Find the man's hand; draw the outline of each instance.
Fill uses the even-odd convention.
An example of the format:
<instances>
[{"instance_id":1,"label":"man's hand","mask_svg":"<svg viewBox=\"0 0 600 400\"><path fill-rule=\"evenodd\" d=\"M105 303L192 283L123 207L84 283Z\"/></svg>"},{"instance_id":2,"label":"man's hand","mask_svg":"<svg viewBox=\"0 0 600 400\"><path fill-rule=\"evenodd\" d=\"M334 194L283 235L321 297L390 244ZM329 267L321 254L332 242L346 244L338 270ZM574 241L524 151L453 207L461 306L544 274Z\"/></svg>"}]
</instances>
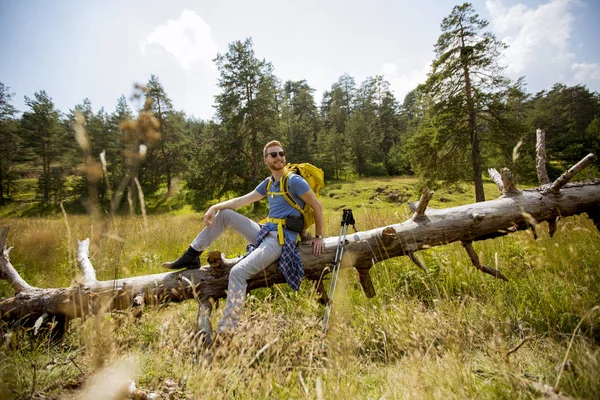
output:
<instances>
[{"instance_id":1,"label":"man's hand","mask_svg":"<svg viewBox=\"0 0 600 400\"><path fill-rule=\"evenodd\" d=\"M217 211L211 206L206 212L204 215L204 222L206 226L210 226L213 224L215 215Z\"/></svg>"},{"instance_id":2,"label":"man's hand","mask_svg":"<svg viewBox=\"0 0 600 400\"><path fill-rule=\"evenodd\" d=\"M306 192L299 197L314 210L315 222L315 233L323 232L323 215L322 206L320 202L311 189ZM316 238L311 241L311 246L313 246L313 252L315 256L319 256L323 252L324 248L324 240L321 238Z\"/></svg>"},{"instance_id":3,"label":"man's hand","mask_svg":"<svg viewBox=\"0 0 600 400\"><path fill-rule=\"evenodd\" d=\"M323 252L324 248L324 239L320 238L315 238L311 241L310 245L313 247L313 253L315 256L319 256Z\"/></svg>"},{"instance_id":4,"label":"man's hand","mask_svg":"<svg viewBox=\"0 0 600 400\"><path fill-rule=\"evenodd\" d=\"M228 200L227 200L214 205L209 208L204 215L204 222L207 227L213 225L215 216L219 210L224 209L236 209L257 201L263 198L264 196L255 190L245 195Z\"/></svg>"}]
</instances>

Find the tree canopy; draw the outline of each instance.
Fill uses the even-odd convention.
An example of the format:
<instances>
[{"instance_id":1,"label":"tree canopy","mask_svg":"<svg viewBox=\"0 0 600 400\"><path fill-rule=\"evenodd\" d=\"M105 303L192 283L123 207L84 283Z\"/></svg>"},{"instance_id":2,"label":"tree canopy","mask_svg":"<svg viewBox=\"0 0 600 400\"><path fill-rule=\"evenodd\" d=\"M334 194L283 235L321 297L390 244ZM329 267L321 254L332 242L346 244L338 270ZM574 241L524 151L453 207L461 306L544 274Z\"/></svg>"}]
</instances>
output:
<instances>
[{"instance_id":1,"label":"tree canopy","mask_svg":"<svg viewBox=\"0 0 600 400\"><path fill-rule=\"evenodd\" d=\"M512 82L505 76L500 57L506 46L487 30L488 22L479 17L470 3L455 6L441 24L441 35L434 45L435 55L427 80L399 99L384 76L372 75L360 82L345 72L316 100L316 90L304 79L280 81L271 62L256 55L252 38L235 41L214 59L219 75L219 92L215 97L215 117L209 121L197 120L178 110L157 75L151 75L143 87L136 88L132 109L125 96L119 97L115 110L96 109L88 98L65 113L57 109L49 94L42 90L25 99L26 108L21 115L12 105L13 93L0 82L0 205L10 201L28 179L35 179L39 204L54 207L63 200L76 204L88 197L97 197L99 207L118 212L121 198L127 197L132 214L139 188L147 195L169 197L185 186L196 209L204 208L207 202L242 194L254 189L268 172L262 161L262 148L267 141L275 139L282 141L290 162L311 162L323 169L327 179L414 174L433 187L440 182L471 182L476 188L476 201L484 200L482 171L489 167L509 166L525 181L533 179L535 130L545 129L551 178L589 152L600 152L600 96L582 85L569 87L561 83L533 95L526 92L524 78ZM78 129L85 131L84 147ZM90 193L90 178L97 187Z\"/></svg>"}]
</instances>

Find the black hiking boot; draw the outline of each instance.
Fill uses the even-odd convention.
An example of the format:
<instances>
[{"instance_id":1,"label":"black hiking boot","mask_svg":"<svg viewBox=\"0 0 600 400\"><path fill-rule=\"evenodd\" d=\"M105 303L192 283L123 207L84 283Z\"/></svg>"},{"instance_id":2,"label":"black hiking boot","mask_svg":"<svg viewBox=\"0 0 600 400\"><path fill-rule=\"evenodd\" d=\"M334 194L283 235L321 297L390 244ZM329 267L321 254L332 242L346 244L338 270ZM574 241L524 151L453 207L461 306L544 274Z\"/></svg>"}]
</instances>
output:
<instances>
[{"instance_id":1,"label":"black hiking boot","mask_svg":"<svg viewBox=\"0 0 600 400\"><path fill-rule=\"evenodd\" d=\"M202 252L189 247L187 251L181 256L176 260L172 262L167 262L163 263L162 267L169 269L180 269L184 268L189 269L196 269L200 268L200 262L199 257Z\"/></svg>"}]
</instances>

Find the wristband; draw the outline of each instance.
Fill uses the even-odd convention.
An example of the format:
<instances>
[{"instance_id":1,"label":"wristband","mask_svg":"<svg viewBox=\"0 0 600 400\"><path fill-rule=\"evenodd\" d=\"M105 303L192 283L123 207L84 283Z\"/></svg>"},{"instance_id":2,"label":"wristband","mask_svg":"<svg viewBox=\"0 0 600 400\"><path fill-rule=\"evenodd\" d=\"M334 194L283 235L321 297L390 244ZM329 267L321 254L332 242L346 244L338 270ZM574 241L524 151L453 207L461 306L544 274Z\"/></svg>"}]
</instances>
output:
<instances>
[{"instance_id":1,"label":"wristband","mask_svg":"<svg viewBox=\"0 0 600 400\"><path fill-rule=\"evenodd\" d=\"M324 236L322 235L315 235L315 238L320 239L324 239Z\"/></svg>"}]
</instances>

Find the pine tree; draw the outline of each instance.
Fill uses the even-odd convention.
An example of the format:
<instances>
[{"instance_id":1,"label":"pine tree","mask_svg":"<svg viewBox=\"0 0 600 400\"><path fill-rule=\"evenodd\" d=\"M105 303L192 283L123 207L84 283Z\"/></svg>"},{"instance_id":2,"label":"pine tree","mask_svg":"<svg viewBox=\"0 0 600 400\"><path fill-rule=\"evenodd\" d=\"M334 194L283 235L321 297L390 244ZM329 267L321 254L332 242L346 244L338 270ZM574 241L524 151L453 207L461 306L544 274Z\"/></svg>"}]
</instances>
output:
<instances>
[{"instance_id":1,"label":"pine tree","mask_svg":"<svg viewBox=\"0 0 600 400\"><path fill-rule=\"evenodd\" d=\"M173 178L187 169L187 161L184 154L190 139L186 137L184 129L185 125L185 116L183 112L176 111L164 88L155 75L151 75L150 79L146 86L145 92L147 97L152 99L151 111L159 123L160 141L150 149L146 160L140 172L142 180L151 192L155 191L163 181L166 185L168 193L170 193Z\"/></svg>"},{"instance_id":2,"label":"pine tree","mask_svg":"<svg viewBox=\"0 0 600 400\"><path fill-rule=\"evenodd\" d=\"M351 147L356 168L358 165L355 160L362 159L363 165L358 172L359 176L366 172L372 174L385 174L388 154L393 146L399 142L399 126L397 112L398 106L389 84L382 75L368 77L361 85L356 94L354 114L359 112L364 120L364 126L362 134L362 144L355 140ZM348 132L348 136L356 135L356 131Z\"/></svg>"},{"instance_id":3,"label":"pine tree","mask_svg":"<svg viewBox=\"0 0 600 400\"><path fill-rule=\"evenodd\" d=\"M388 81L384 80L382 76L376 76L373 83L376 89L376 94L375 99L378 119L377 124L378 128L381 133L381 140L379 148L381 154L387 156L391 148L395 145L401 144L400 137L400 131L399 108L398 102L391 89ZM387 164L387 157L383 157L386 162ZM388 173L392 172L388 168Z\"/></svg>"},{"instance_id":4,"label":"pine tree","mask_svg":"<svg viewBox=\"0 0 600 400\"><path fill-rule=\"evenodd\" d=\"M91 101L86 97L81 104L77 104L69 112L62 121L63 129L73 135L72 141L79 145L70 150L65 158L66 158L74 173L78 179L74 180L73 194L81 199L87 199L83 202L90 207L90 197L94 203L98 196L99 161L98 157L95 166L92 157L95 152L92 146L92 142L91 138L97 129L97 124L93 120L94 116ZM84 129L78 132L80 136L75 133L75 128L76 122ZM88 180L89 176L93 179ZM93 173L95 169L97 173Z\"/></svg>"},{"instance_id":5,"label":"pine tree","mask_svg":"<svg viewBox=\"0 0 600 400\"><path fill-rule=\"evenodd\" d=\"M363 113L355 109L348 121L346 128L346 133L349 150L349 155L355 170L359 177L363 175L372 156L379 143L372 141L374 131L372 126L368 123Z\"/></svg>"},{"instance_id":6,"label":"pine tree","mask_svg":"<svg viewBox=\"0 0 600 400\"><path fill-rule=\"evenodd\" d=\"M126 98L123 95L118 98L115 110L109 117L108 125L114 142L118 146L114 146L114 154L107 154L107 162L112 163L111 174L111 182L112 190L115 191L121 181L125 176L128 170L127 151L128 151L124 133L121 128L121 124L133 118L132 112L127 102Z\"/></svg>"},{"instance_id":7,"label":"pine tree","mask_svg":"<svg viewBox=\"0 0 600 400\"><path fill-rule=\"evenodd\" d=\"M416 134L419 126L426 112L427 106L424 100L426 98L424 85L418 85L416 88L407 93L399 110L398 123L399 134L397 140L391 147L386 160L386 166L390 175L407 174L413 174L416 169L411 165L409 152L406 146L412 136Z\"/></svg>"},{"instance_id":8,"label":"pine tree","mask_svg":"<svg viewBox=\"0 0 600 400\"><path fill-rule=\"evenodd\" d=\"M10 197L11 192L10 190L12 181L16 178L13 173L13 165L14 155L17 147L18 139L16 134L18 127L17 121L15 119L16 110L11 103L12 97L15 95L10 92L10 88L0 82L0 205L5 205L5 196Z\"/></svg>"},{"instance_id":9,"label":"pine tree","mask_svg":"<svg viewBox=\"0 0 600 400\"><path fill-rule=\"evenodd\" d=\"M313 162L313 156L312 152L316 144L319 122L317 112L317 108L313 97L314 89L307 84L305 80L294 82L289 80L284 84L281 110L283 123L285 127L285 136L287 159L290 162Z\"/></svg>"},{"instance_id":10,"label":"pine tree","mask_svg":"<svg viewBox=\"0 0 600 400\"><path fill-rule=\"evenodd\" d=\"M508 88L510 82L503 74L503 69L498 62L501 50L505 49L506 45L496 39L492 33L485 31L488 22L479 18L471 4L466 3L454 7L451 14L443 20L441 25L442 33L435 46L436 57L433 62L432 71L428 77L427 88L435 104L433 111L434 119L437 115L446 123L444 129L448 135L442 135L451 142L449 147L458 151L470 151L471 173L475 188L476 201L484 201L480 137L485 127L481 122L482 116L488 112L487 107L493 100L494 93ZM455 151L438 150L437 159L456 156ZM457 177L463 174L452 174Z\"/></svg>"},{"instance_id":11,"label":"pine tree","mask_svg":"<svg viewBox=\"0 0 600 400\"><path fill-rule=\"evenodd\" d=\"M322 128L318 136L318 145L319 151L315 156L317 163L323 168L326 177L340 179L348 164L349 155L348 142L346 135L346 126L355 106L356 86L354 78L345 73L332 86L331 90L324 93L320 108L321 112Z\"/></svg>"},{"instance_id":12,"label":"pine tree","mask_svg":"<svg viewBox=\"0 0 600 400\"><path fill-rule=\"evenodd\" d=\"M252 40L248 38L244 42L236 41L230 44L227 53L217 55L215 61L220 74L219 85L221 92L216 98L217 117L220 121L220 127L211 130L214 135L211 144L212 154L206 156L217 159L210 175L205 177L203 185L196 187L205 192L206 197L219 196L228 191L239 193L252 190L264 176L263 147L267 141L281 137L282 133L279 116L280 96L279 83L273 72L273 67L269 62L257 58L254 53Z\"/></svg>"},{"instance_id":13,"label":"pine tree","mask_svg":"<svg viewBox=\"0 0 600 400\"><path fill-rule=\"evenodd\" d=\"M114 164L119 162L121 145L119 132L114 130L111 124L110 117L102 108L95 114L90 100L86 98L81 104L77 104L68 114L64 124L67 131L72 132L78 115L82 116L77 123L82 125L89 144L88 148L76 148L69 157L73 166L83 164L85 168L79 168L79 172L85 172L79 185L75 189L75 193L81 196L91 195L96 202L96 196L102 203L110 200L112 189L111 183ZM105 165L100 162L103 158ZM93 178L89 183L88 178Z\"/></svg>"},{"instance_id":14,"label":"pine tree","mask_svg":"<svg viewBox=\"0 0 600 400\"><path fill-rule=\"evenodd\" d=\"M21 122L24 145L32 149L36 156L36 162L41 164L42 170L38 179L38 189L43 205L49 205L53 199L56 205L63 198L65 177L61 157L65 148L72 140L72 136L66 133L60 122L60 113L46 92L42 90L34 94L34 99L25 96L25 104L31 109L23 114Z\"/></svg>"},{"instance_id":15,"label":"pine tree","mask_svg":"<svg viewBox=\"0 0 600 400\"><path fill-rule=\"evenodd\" d=\"M508 90L495 93L487 108L490 116L486 121L488 133L487 138L487 144L481 152L491 165L504 166L508 167L519 176L521 182L529 181L533 183L537 178L535 163L535 150L536 140L535 129L530 128L526 117L529 95L525 93L523 81L519 79Z\"/></svg>"}]
</instances>

